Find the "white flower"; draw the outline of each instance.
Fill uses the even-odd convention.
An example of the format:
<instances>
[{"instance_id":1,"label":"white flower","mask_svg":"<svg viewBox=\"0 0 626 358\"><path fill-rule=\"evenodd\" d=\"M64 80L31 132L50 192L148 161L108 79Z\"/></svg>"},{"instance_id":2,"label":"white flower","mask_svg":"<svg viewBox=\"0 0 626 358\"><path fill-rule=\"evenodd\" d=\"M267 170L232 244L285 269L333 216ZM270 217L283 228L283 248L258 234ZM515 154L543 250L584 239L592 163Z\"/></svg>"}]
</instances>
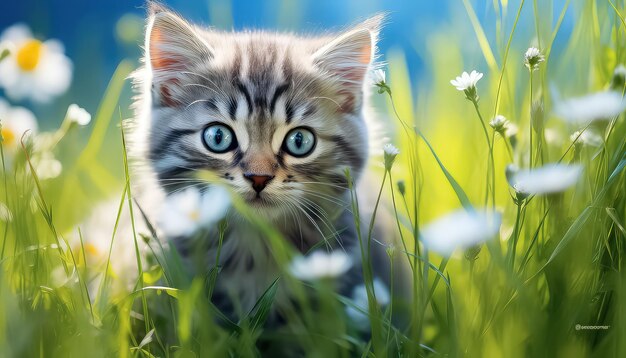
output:
<instances>
[{"instance_id":1,"label":"white flower","mask_svg":"<svg viewBox=\"0 0 626 358\"><path fill-rule=\"evenodd\" d=\"M507 138L509 138L516 135L518 132L519 128L514 123L510 122L509 121L505 129L505 134Z\"/></svg>"},{"instance_id":2,"label":"white flower","mask_svg":"<svg viewBox=\"0 0 626 358\"><path fill-rule=\"evenodd\" d=\"M539 63L546 61L544 57L538 49L534 47L529 47L524 56L524 62L525 66L529 68L530 70L534 70L538 68Z\"/></svg>"},{"instance_id":3,"label":"white flower","mask_svg":"<svg viewBox=\"0 0 626 358\"><path fill-rule=\"evenodd\" d=\"M390 144L386 144L383 146L384 156L384 162L385 168L386 170L390 170L396 157L399 153L399 150L394 145Z\"/></svg>"},{"instance_id":4,"label":"white flower","mask_svg":"<svg viewBox=\"0 0 626 358\"><path fill-rule=\"evenodd\" d=\"M226 214L231 202L229 194L226 189L217 186L209 189L203 194L195 187L191 187L175 194L168 196L162 208L157 222L159 227L167 237L174 237L187 236L191 235L199 229L208 225L213 224L223 218Z\"/></svg>"},{"instance_id":5,"label":"white flower","mask_svg":"<svg viewBox=\"0 0 626 358\"><path fill-rule=\"evenodd\" d=\"M395 156L399 154L399 151L397 147L396 147L392 144L388 143L383 146L383 148L385 155Z\"/></svg>"},{"instance_id":6,"label":"white flower","mask_svg":"<svg viewBox=\"0 0 626 358\"><path fill-rule=\"evenodd\" d=\"M455 86L457 90L461 91L465 91L476 87L477 82L483 77L483 74L474 70L469 74L464 72L454 80L451 80L450 83Z\"/></svg>"},{"instance_id":7,"label":"white flower","mask_svg":"<svg viewBox=\"0 0 626 358\"><path fill-rule=\"evenodd\" d=\"M40 180L44 180L51 179L58 177L62 171L62 164L55 158L51 152L43 152L43 153L33 158L32 162L36 172L37 176Z\"/></svg>"},{"instance_id":8,"label":"white flower","mask_svg":"<svg viewBox=\"0 0 626 358\"><path fill-rule=\"evenodd\" d=\"M424 227L421 232L421 239L425 246L431 250L445 256L450 256L457 248L466 249L488 240L496 236L499 230L501 222L501 214L496 212L491 212L487 213L478 211L474 212L469 212L466 210L458 210L437 219Z\"/></svg>"},{"instance_id":9,"label":"white flower","mask_svg":"<svg viewBox=\"0 0 626 358\"><path fill-rule=\"evenodd\" d=\"M570 136L570 141L590 146L597 147L602 146L603 142L602 137L589 129L575 132Z\"/></svg>"},{"instance_id":10,"label":"white flower","mask_svg":"<svg viewBox=\"0 0 626 358\"><path fill-rule=\"evenodd\" d=\"M556 115L564 119L581 125L585 125L596 120L608 120L622 113L626 108L626 103L619 92L607 91L605 92L600 92L580 97L556 102L554 111Z\"/></svg>"},{"instance_id":11,"label":"white flower","mask_svg":"<svg viewBox=\"0 0 626 358\"><path fill-rule=\"evenodd\" d=\"M372 71L371 70L370 80L373 86L378 87L378 94L382 94L386 92L390 95L391 95L391 90L389 86L387 85L386 80L386 74L384 70L380 69L376 69Z\"/></svg>"},{"instance_id":12,"label":"white flower","mask_svg":"<svg viewBox=\"0 0 626 358\"><path fill-rule=\"evenodd\" d=\"M358 328L367 328L369 322L368 315L363 312L368 312L369 303L368 302L367 290L364 284L354 287L352 294L352 302L354 306L350 305L346 306L346 313ZM373 289L376 300L379 306L385 306L389 304L391 299L389 290L384 283L377 278L374 278L373 283Z\"/></svg>"},{"instance_id":13,"label":"white flower","mask_svg":"<svg viewBox=\"0 0 626 358\"><path fill-rule=\"evenodd\" d=\"M496 132L500 132L501 133L506 132L506 128L508 123L508 121L505 116L500 115L498 115L492 119L489 123L489 124Z\"/></svg>"},{"instance_id":14,"label":"white flower","mask_svg":"<svg viewBox=\"0 0 626 358\"><path fill-rule=\"evenodd\" d=\"M507 179L510 185L518 192L529 195L538 195L562 192L576 183L581 176L583 168L579 165L553 164L549 164L542 167L531 170L520 171L512 167L507 167Z\"/></svg>"},{"instance_id":15,"label":"white flower","mask_svg":"<svg viewBox=\"0 0 626 358\"><path fill-rule=\"evenodd\" d=\"M12 107L4 100L0 99L0 119L1 131L3 142L2 144L5 150L12 152L19 148L21 139L25 132L29 131L29 134L36 134L38 127L36 119L33 113L27 109L22 107Z\"/></svg>"},{"instance_id":16,"label":"white flower","mask_svg":"<svg viewBox=\"0 0 626 358\"><path fill-rule=\"evenodd\" d=\"M66 115L66 119L71 123L75 123L79 125L84 126L90 123L91 119L91 114L84 109L80 107L76 104L71 104L68 108Z\"/></svg>"},{"instance_id":17,"label":"white flower","mask_svg":"<svg viewBox=\"0 0 626 358\"><path fill-rule=\"evenodd\" d=\"M384 85L386 82L386 74L384 70L380 69L375 69L377 70L372 71L371 80L374 85Z\"/></svg>"},{"instance_id":18,"label":"white flower","mask_svg":"<svg viewBox=\"0 0 626 358\"><path fill-rule=\"evenodd\" d=\"M337 250L330 253L326 253L322 251L316 251L307 256L298 256L291 262L290 269L292 275L301 280L311 281L316 279L336 277L343 274L349 270L352 265L352 261L348 255L342 251Z\"/></svg>"},{"instance_id":19,"label":"white flower","mask_svg":"<svg viewBox=\"0 0 626 358\"><path fill-rule=\"evenodd\" d=\"M7 96L15 100L30 98L38 102L48 102L53 98L65 92L69 87L72 75L72 63L64 54L63 44L56 40L48 40L44 42L35 39L27 25L17 24L6 29L0 37L0 41L5 41L11 43L14 50L0 64L0 87L4 88Z\"/></svg>"}]
</instances>

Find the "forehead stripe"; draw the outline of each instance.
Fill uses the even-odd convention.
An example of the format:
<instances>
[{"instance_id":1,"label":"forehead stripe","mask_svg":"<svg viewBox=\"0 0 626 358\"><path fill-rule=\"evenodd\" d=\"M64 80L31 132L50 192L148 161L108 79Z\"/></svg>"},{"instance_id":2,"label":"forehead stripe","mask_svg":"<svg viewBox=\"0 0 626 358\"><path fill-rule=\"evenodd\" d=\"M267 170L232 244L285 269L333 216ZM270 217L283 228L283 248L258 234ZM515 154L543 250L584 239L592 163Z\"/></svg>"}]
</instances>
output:
<instances>
[{"instance_id":1,"label":"forehead stripe","mask_svg":"<svg viewBox=\"0 0 626 358\"><path fill-rule=\"evenodd\" d=\"M244 95L248 108L248 112L250 115L253 111L253 104L251 98L250 92L246 86L238 79L237 79L235 84L238 90Z\"/></svg>"},{"instance_id":2,"label":"forehead stripe","mask_svg":"<svg viewBox=\"0 0 626 358\"><path fill-rule=\"evenodd\" d=\"M273 114L275 109L276 103L281 96L287 91L289 87L289 83L288 82L283 84L276 87L274 94L270 102L270 113Z\"/></svg>"},{"instance_id":3,"label":"forehead stripe","mask_svg":"<svg viewBox=\"0 0 626 358\"><path fill-rule=\"evenodd\" d=\"M230 118L234 121L236 121L236 114L238 103L236 98L230 97L228 103L229 107L228 109Z\"/></svg>"},{"instance_id":4,"label":"forehead stripe","mask_svg":"<svg viewBox=\"0 0 626 358\"><path fill-rule=\"evenodd\" d=\"M292 119L293 119L294 111L295 111L292 103L290 101L286 103L286 111L285 109L286 117L286 122L287 124L291 123Z\"/></svg>"}]
</instances>

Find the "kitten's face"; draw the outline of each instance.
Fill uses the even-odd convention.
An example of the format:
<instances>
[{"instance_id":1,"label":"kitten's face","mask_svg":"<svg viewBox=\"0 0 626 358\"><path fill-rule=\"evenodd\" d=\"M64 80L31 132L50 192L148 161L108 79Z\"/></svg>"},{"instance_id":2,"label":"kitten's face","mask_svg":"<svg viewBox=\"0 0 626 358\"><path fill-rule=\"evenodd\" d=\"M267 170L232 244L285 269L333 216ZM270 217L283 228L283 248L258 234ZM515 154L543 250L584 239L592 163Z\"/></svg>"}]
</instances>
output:
<instances>
[{"instance_id":1,"label":"kitten's face","mask_svg":"<svg viewBox=\"0 0 626 358\"><path fill-rule=\"evenodd\" d=\"M340 204L338 198L348 187L344 169L349 168L353 177L359 175L367 159L367 137L365 125L361 116L363 83L374 52L375 25L373 19L337 37L307 39L284 35L261 33L224 33L196 28L169 12L163 11L151 15L147 36L146 64L151 75L151 98L151 119L149 141L149 158L162 186L169 193L197 182L198 170L208 170L233 187L248 204L266 217L279 218L290 212L307 211L312 215L328 214L329 208Z\"/></svg>"}]
</instances>

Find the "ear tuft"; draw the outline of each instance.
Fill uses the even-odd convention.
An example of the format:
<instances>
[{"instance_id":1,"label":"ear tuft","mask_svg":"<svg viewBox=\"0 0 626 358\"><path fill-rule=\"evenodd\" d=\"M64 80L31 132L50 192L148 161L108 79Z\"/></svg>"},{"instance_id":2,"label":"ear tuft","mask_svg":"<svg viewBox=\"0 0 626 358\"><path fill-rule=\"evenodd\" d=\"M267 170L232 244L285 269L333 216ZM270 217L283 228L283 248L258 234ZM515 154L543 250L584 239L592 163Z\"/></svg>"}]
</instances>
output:
<instances>
[{"instance_id":1,"label":"ear tuft","mask_svg":"<svg viewBox=\"0 0 626 358\"><path fill-rule=\"evenodd\" d=\"M167 7L159 2L158 1L148 0L147 3L147 11L149 16L151 16L161 12L165 12L169 11Z\"/></svg>"},{"instance_id":2,"label":"ear tuft","mask_svg":"<svg viewBox=\"0 0 626 358\"><path fill-rule=\"evenodd\" d=\"M213 57L212 52L209 46L204 40L200 38L195 29L185 21L179 17L168 11L164 10L154 14L150 18L146 38L146 43L147 53L153 71L178 71L186 69L196 61L200 61Z\"/></svg>"},{"instance_id":3,"label":"ear tuft","mask_svg":"<svg viewBox=\"0 0 626 358\"><path fill-rule=\"evenodd\" d=\"M376 56L376 46L381 25L385 16L381 14L370 18L336 37L313 53L313 63L329 73L333 77L339 80L342 87L340 94L345 96L343 111L352 111L356 109L357 101L361 95L361 90L368 71Z\"/></svg>"},{"instance_id":4,"label":"ear tuft","mask_svg":"<svg viewBox=\"0 0 626 358\"><path fill-rule=\"evenodd\" d=\"M156 95L154 99L156 103L170 107L177 104L176 95L179 86L181 73L187 71L193 71L194 67L213 58L213 51L205 41L191 25L181 18L157 3L149 3L149 9L150 14L146 31L145 58L146 65L152 75L152 84Z\"/></svg>"}]
</instances>

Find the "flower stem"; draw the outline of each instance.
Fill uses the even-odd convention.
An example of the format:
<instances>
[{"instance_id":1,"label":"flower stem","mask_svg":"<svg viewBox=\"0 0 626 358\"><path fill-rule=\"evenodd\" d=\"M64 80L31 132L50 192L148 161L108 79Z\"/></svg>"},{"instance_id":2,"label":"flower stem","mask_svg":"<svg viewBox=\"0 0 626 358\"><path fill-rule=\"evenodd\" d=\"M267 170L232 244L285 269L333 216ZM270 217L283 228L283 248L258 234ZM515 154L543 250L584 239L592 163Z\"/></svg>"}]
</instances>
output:
<instances>
[{"instance_id":1,"label":"flower stem","mask_svg":"<svg viewBox=\"0 0 626 358\"><path fill-rule=\"evenodd\" d=\"M393 316L393 308L394 294L393 296L394 288L394 257L393 253L390 257L390 280L389 291L390 297L388 319L390 323ZM392 329L391 322L387 329L387 335L386 340L385 347L389 347L390 339L390 334Z\"/></svg>"},{"instance_id":2,"label":"flower stem","mask_svg":"<svg viewBox=\"0 0 626 358\"><path fill-rule=\"evenodd\" d=\"M505 136L503 136L504 142L505 140L505 145L509 156L512 162L516 161L514 159L514 158L510 142L509 138Z\"/></svg>"},{"instance_id":3,"label":"flower stem","mask_svg":"<svg viewBox=\"0 0 626 358\"><path fill-rule=\"evenodd\" d=\"M487 182L486 186L487 188L485 198L485 207L488 202L489 188L491 185L492 197L492 204L495 209L495 168L493 152L493 146L491 141L486 127L485 122L479 110L478 103L476 99L472 99L473 104L476 112L478 116L486 139L488 146L489 152L488 159Z\"/></svg>"},{"instance_id":4,"label":"flower stem","mask_svg":"<svg viewBox=\"0 0 626 358\"><path fill-rule=\"evenodd\" d=\"M6 167L4 151L3 141L0 133L0 158L2 161L2 169L4 188L5 202L8 207L9 203L8 192L9 194L8 185ZM5 251L8 234L9 224L4 225L3 240L2 247L0 253L0 261L4 260L4 255ZM0 131L2 128L2 123L0 123Z\"/></svg>"},{"instance_id":5,"label":"flower stem","mask_svg":"<svg viewBox=\"0 0 626 358\"><path fill-rule=\"evenodd\" d=\"M522 207L522 202L517 202L516 205L517 205L516 222L515 220L514 232L512 240L510 244L511 245L510 254L510 267L513 273L516 253L516 248L519 236L520 226L521 211Z\"/></svg>"},{"instance_id":6,"label":"flower stem","mask_svg":"<svg viewBox=\"0 0 626 358\"><path fill-rule=\"evenodd\" d=\"M385 186L385 182L387 178L388 171L385 171L380 189L379 190L377 198L371 218L368 230L367 243L367 259L370 260L371 258L371 247L373 230L376 216L384 186Z\"/></svg>"},{"instance_id":7,"label":"flower stem","mask_svg":"<svg viewBox=\"0 0 626 358\"><path fill-rule=\"evenodd\" d=\"M218 245L217 250L214 267L213 268L209 280L208 297L211 298L213 294L220 266L220 260L224 237L225 237L226 225L226 221L221 221L218 225Z\"/></svg>"},{"instance_id":8,"label":"flower stem","mask_svg":"<svg viewBox=\"0 0 626 358\"><path fill-rule=\"evenodd\" d=\"M403 248L408 260L410 266L413 271L414 269L413 262L410 255L405 241L400 223L400 219L398 213L395 198L395 193L391 173L389 173L389 182L391 191L392 203L394 211L397 226Z\"/></svg>"},{"instance_id":9,"label":"flower stem","mask_svg":"<svg viewBox=\"0 0 626 358\"><path fill-rule=\"evenodd\" d=\"M364 246L363 237L361 231L361 222L358 199L357 197L353 179L349 170L347 168L345 173L348 183L348 187L350 194L351 204L355 227L360 249L362 261L362 268L364 279L364 283L368 299L368 310L370 314L370 325L372 336L372 340L375 353L378 355L383 339L380 329L380 316L373 286L373 272L368 251L367 255Z\"/></svg>"},{"instance_id":10,"label":"flower stem","mask_svg":"<svg viewBox=\"0 0 626 358\"><path fill-rule=\"evenodd\" d=\"M530 81L530 96L529 103L530 101L529 110L530 108L529 115L529 168L533 168L533 112L532 108L533 104L533 74L531 68L529 73Z\"/></svg>"}]
</instances>

